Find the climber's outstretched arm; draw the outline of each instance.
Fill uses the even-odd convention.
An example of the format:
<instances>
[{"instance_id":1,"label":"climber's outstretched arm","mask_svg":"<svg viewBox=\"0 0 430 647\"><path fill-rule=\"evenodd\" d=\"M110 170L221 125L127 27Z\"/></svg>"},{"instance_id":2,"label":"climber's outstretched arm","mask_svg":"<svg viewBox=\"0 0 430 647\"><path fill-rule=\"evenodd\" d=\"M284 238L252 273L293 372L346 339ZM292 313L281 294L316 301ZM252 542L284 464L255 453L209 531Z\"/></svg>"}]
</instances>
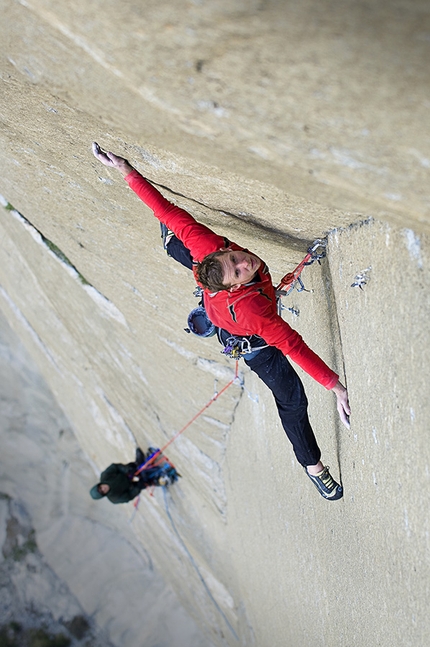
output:
<instances>
[{"instance_id":1,"label":"climber's outstretched arm","mask_svg":"<svg viewBox=\"0 0 430 647\"><path fill-rule=\"evenodd\" d=\"M349 416L351 412L348 399L348 394L346 389L339 380L332 390L335 394L337 399L337 409L341 420L344 425L349 429L350 427Z\"/></svg>"},{"instance_id":2,"label":"climber's outstretched arm","mask_svg":"<svg viewBox=\"0 0 430 647\"><path fill-rule=\"evenodd\" d=\"M97 143L93 142L92 146L92 150L95 157L103 164L108 167L114 168L118 170L125 177L135 169L129 164L127 160L116 155L111 152L107 152L103 151Z\"/></svg>"}]
</instances>

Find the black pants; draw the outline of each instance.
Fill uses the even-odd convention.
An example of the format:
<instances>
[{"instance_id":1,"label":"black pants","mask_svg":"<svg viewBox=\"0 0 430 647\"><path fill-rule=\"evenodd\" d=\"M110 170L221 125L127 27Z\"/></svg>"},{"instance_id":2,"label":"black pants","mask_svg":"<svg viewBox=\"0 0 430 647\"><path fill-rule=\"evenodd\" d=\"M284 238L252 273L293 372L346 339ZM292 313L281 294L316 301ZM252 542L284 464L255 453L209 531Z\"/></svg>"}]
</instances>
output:
<instances>
[{"instance_id":1,"label":"black pants","mask_svg":"<svg viewBox=\"0 0 430 647\"><path fill-rule=\"evenodd\" d=\"M275 347L269 346L259 351L249 359L245 358L245 362L271 390L274 397L280 419L286 434L293 446L294 452L299 463L304 466L317 464L321 457L321 453L308 418L307 409L308 403L302 382L283 353ZM174 235L167 246L168 254L188 269L192 269L192 258L189 251ZM221 330L219 336L222 340L231 335L227 331Z\"/></svg>"}]
</instances>

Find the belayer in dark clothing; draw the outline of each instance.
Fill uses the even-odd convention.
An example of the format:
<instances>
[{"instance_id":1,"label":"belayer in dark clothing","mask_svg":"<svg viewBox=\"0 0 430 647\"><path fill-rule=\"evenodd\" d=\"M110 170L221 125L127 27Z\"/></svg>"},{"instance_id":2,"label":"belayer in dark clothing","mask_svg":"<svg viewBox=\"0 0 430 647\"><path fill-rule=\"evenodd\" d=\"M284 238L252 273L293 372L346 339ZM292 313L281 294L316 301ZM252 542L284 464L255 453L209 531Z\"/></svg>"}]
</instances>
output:
<instances>
[{"instance_id":1,"label":"belayer in dark clothing","mask_svg":"<svg viewBox=\"0 0 430 647\"><path fill-rule=\"evenodd\" d=\"M177 480L179 476L175 468L159 453L153 463L149 465L137 474L136 473L142 465L152 457L158 450L149 447L147 456L137 447L135 461L127 464L112 464L100 475L100 482L92 487L90 491L91 497L96 500L106 496L112 503L126 503L138 496L142 490L149 486L168 486Z\"/></svg>"}]
</instances>

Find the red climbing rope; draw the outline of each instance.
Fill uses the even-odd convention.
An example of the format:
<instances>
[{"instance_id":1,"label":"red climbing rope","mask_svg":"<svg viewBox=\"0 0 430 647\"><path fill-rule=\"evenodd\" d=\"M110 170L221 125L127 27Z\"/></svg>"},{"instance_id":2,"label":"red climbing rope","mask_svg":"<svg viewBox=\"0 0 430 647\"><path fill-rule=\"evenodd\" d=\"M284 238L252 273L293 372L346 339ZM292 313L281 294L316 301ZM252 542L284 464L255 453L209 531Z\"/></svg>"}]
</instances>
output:
<instances>
[{"instance_id":1,"label":"red climbing rope","mask_svg":"<svg viewBox=\"0 0 430 647\"><path fill-rule=\"evenodd\" d=\"M172 443L210 406L232 385L238 376L238 360L236 360L236 365L234 378L231 379L219 392L215 393L209 401L202 407L198 413L194 415L192 419L183 426L162 448L157 450L135 473L136 476L145 469L156 462L157 459L171 443Z\"/></svg>"}]
</instances>

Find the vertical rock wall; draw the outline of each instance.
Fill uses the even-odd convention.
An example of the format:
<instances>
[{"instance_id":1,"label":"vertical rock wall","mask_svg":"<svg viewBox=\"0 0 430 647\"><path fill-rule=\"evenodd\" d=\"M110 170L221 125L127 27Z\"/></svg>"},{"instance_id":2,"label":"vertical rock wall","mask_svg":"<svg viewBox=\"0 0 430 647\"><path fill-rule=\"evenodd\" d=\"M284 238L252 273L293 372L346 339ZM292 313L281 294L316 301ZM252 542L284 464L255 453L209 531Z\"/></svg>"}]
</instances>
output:
<instances>
[{"instance_id":1,"label":"vertical rock wall","mask_svg":"<svg viewBox=\"0 0 430 647\"><path fill-rule=\"evenodd\" d=\"M169 584L161 576L149 554L133 532L128 510L106 506L94 506L88 494L88 484L96 480L93 467L80 448L71 428L25 349L1 316L0 321L0 429L1 447L0 512L0 640L9 647L25 647L29 645L67 645L71 647L143 644L156 647L173 644L198 647L206 643L189 616L181 607Z\"/></svg>"},{"instance_id":2,"label":"vertical rock wall","mask_svg":"<svg viewBox=\"0 0 430 647\"><path fill-rule=\"evenodd\" d=\"M329 3L255 2L127 3L60 3L2 0L1 184L0 306L9 323L30 350L74 430L81 447L98 470L113 461L129 461L136 444L164 445L234 374L234 365L222 357L214 339L198 340L184 333L188 311L196 305L191 277L161 250L158 224L117 175L98 164L89 153L91 140L126 156L172 200L215 229L250 248L269 263L275 282L302 258L310 240L328 234L328 259L303 272L307 292L290 295L284 316L347 383L353 410L351 431L340 429L333 396L304 376L312 420L326 460L344 483L345 499L333 504L320 499L291 455L270 395L243 365L240 379L168 449L183 478L164 498L162 491L143 497L133 523L136 538L145 547L214 645L402 644L416 647L428 636L427 599L429 527L423 511L430 482L426 437L429 328L428 323L429 91L428 84L429 14L423 2Z\"/></svg>"}]
</instances>

